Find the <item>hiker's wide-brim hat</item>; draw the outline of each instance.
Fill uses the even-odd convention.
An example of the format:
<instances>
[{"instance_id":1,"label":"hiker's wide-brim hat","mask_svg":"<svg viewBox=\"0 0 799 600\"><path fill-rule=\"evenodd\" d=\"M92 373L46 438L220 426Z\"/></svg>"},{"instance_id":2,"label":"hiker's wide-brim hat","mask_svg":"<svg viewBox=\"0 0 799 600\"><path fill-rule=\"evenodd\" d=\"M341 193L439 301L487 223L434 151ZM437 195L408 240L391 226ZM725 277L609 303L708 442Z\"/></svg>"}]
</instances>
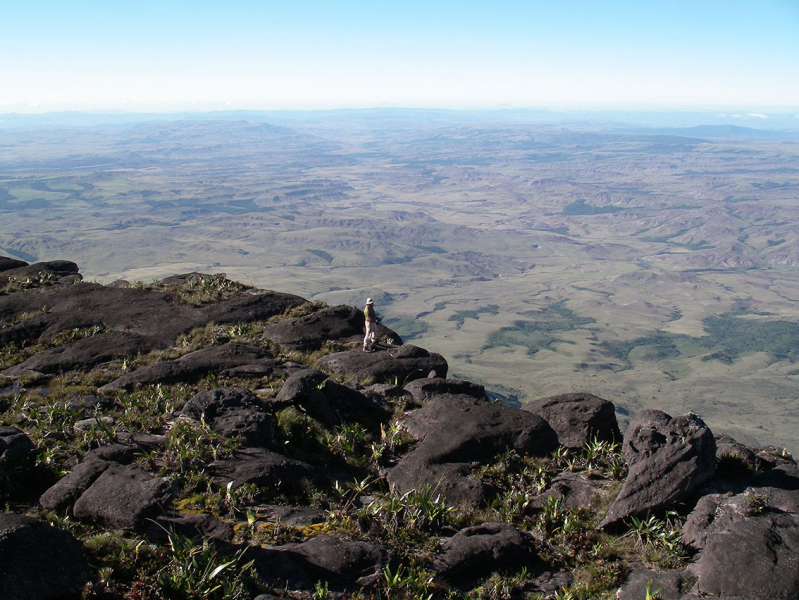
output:
<instances>
[{"instance_id":1,"label":"hiker's wide-brim hat","mask_svg":"<svg viewBox=\"0 0 799 600\"><path fill-rule=\"evenodd\" d=\"M372 299L370 298L368 298L366 302L367 305L370 305L374 303Z\"/></svg>"}]
</instances>

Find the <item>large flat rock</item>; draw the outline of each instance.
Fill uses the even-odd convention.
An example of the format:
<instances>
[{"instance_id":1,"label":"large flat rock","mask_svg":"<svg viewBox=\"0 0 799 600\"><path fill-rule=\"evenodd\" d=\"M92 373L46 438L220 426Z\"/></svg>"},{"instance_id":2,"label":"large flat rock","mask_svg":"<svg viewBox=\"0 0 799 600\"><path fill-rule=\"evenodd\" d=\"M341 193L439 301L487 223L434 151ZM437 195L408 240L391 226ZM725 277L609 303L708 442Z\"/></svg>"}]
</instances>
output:
<instances>
[{"instance_id":1,"label":"large flat rock","mask_svg":"<svg viewBox=\"0 0 799 600\"><path fill-rule=\"evenodd\" d=\"M384 383L402 383L426 377L433 371L439 377L445 377L448 369L448 364L442 356L412 345L407 344L400 347L368 353L359 348L348 351L329 354L320 358L317 363L321 369L350 377L356 380L371 379Z\"/></svg>"}]
</instances>

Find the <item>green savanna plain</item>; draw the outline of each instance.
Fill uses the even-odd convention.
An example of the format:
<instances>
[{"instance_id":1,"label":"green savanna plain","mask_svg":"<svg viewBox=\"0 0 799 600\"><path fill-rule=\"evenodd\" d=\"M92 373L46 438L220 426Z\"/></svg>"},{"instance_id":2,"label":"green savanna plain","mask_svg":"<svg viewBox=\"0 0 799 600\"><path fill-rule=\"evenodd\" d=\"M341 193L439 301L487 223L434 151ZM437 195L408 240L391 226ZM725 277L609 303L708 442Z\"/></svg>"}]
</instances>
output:
<instances>
[{"instance_id":1,"label":"green savanna plain","mask_svg":"<svg viewBox=\"0 0 799 600\"><path fill-rule=\"evenodd\" d=\"M30 261L62 258L76 261L89 281L148 280L186 271L224 272L232 279L328 302L360 305L371 295L385 319L405 340L445 355L453 375L477 381L512 402L571 391L588 391L615 401L623 421L640 408L658 408L673 414L695 411L715 430L754 444L773 444L799 452L799 217L799 146L795 141L704 138L585 125L555 126L429 118L411 113L401 118L343 112L261 121L179 121L91 127L4 129L0 146L0 252Z\"/></svg>"}]
</instances>

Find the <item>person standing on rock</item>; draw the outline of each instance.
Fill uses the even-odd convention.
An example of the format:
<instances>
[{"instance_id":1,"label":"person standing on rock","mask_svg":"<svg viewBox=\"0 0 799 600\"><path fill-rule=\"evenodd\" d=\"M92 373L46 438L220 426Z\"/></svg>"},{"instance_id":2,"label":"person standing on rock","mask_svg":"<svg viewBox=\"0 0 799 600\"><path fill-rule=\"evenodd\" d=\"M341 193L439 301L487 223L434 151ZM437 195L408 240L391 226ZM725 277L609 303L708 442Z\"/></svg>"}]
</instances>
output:
<instances>
[{"instance_id":1,"label":"person standing on rock","mask_svg":"<svg viewBox=\"0 0 799 600\"><path fill-rule=\"evenodd\" d=\"M373 351L373 345L376 340L376 325L379 320L374 309L374 301L369 297L366 302L366 306L364 310L365 324L365 335L363 345L363 352L369 352Z\"/></svg>"}]
</instances>

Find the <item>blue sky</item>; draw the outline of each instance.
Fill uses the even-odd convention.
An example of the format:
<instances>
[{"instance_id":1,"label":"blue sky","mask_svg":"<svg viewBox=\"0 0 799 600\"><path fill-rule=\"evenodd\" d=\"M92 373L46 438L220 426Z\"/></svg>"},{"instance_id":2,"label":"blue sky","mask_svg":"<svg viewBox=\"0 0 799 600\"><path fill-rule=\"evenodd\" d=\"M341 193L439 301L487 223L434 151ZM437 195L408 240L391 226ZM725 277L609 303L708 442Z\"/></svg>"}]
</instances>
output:
<instances>
[{"instance_id":1,"label":"blue sky","mask_svg":"<svg viewBox=\"0 0 799 600\"><path fill-rule=\"evenodd\" d=\"M660 0L440 1L255 1L1 0L0 5L0 113L72 109L167 110L326 108L394 106L460 108L537 107L555 109L586 108L641 109L677 108L765 112L799 112L799 0Z\"/></svg>"}]
</instances>

